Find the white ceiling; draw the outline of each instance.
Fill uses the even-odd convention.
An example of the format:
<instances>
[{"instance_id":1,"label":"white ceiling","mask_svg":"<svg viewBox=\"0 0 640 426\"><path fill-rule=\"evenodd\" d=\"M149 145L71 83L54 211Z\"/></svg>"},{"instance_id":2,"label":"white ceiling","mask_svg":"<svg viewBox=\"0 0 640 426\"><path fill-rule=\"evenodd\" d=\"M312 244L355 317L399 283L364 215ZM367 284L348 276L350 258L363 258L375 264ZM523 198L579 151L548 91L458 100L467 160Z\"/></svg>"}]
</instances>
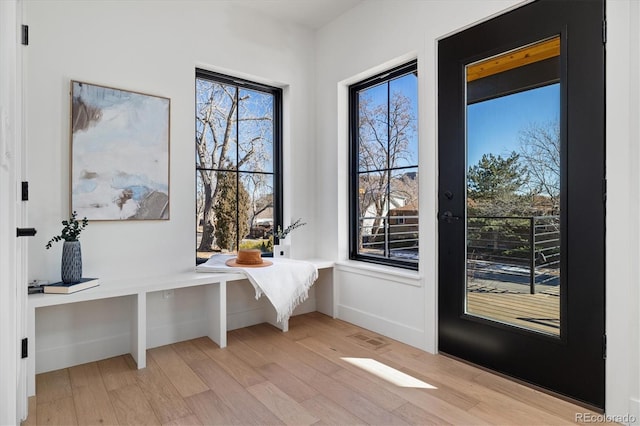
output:
<instances>
[{"instance_id":1,"label":"white ceiling","mask_svg":"<svg viewBox=\"0 0 640 426\"><path fill-rule=\"evenodd\" d=\"M315 29L320 28L363 1L364 0L234 0L234 3L248 7L260 13L282 21L291 22L308 28Z\"/></svg>"}]
</instances>

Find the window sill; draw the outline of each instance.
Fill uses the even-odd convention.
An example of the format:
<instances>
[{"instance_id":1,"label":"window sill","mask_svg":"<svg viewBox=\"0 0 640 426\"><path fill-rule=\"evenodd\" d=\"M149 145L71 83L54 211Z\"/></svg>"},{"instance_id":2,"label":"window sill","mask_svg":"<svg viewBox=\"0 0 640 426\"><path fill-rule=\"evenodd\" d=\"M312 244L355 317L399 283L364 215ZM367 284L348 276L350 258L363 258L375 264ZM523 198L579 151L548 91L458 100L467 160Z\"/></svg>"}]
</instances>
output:
<instances>
[{"instance_id":1,"label":"window sill","mask_svg":"<svg viewBox=\"0 0 640 426\"><path fill-rule=\"evenodd\" d=\"M341 271L349 272L369 276L375 278L386 280L417 287L422 287L422 282L421 277L418 271L410 271L405 269L382 265L378 265L366 262L362 262L353 260L335 261L335 269Z\"/></svg>"}]
</instances>

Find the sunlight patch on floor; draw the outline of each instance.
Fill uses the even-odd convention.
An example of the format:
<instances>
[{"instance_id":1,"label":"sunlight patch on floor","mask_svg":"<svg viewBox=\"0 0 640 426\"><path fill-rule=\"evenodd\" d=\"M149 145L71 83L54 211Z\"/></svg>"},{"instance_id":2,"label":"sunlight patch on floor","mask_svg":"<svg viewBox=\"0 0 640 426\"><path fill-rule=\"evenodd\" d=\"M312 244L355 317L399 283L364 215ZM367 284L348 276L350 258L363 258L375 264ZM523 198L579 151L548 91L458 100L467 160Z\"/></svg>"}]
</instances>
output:
<instances>
[{"instance_id":1,"label":"sunlight patch on floor","mask_svg":"<svg viewBox=\"0 0 640 426\"><path fill-rule=\"evenodd\" d=\"M342 357L343 360L399 387L405 387L429 389L437 389L436 387L429 384L391 367L370 358L358 358Z\"/></svg>"}]
</instances>

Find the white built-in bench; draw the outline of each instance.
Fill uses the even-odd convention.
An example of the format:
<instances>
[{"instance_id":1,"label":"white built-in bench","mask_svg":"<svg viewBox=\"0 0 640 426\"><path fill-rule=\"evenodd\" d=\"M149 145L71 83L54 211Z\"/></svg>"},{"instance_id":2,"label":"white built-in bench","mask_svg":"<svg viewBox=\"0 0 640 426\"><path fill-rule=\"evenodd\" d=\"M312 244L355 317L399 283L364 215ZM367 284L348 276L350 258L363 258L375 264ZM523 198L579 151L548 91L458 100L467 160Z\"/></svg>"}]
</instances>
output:
<instances>
[{"instance_id":1,"label":"white built-in bench","mask_svg":"<svg viewBox=\"0 0 640 426\"><path fill-rule=\"evenodd\" d=\"M227 343L227 282L247 279L243 273L207 273L185 272L167 276L120 279L100 278L100 286L70 294L33 294L28 296L27 318L29 350L27 364L28 396L35 396L36 348L36 309L45 307L120 297L128 297L133 298L131 318L131 333L130 352L136 362L139 369L146 367L147 332L147 297L148 293L192 287L204 286L206 290L208 336L223 349ZM322 260L308 260L316 265L319 270L333 267L333 262ZM288 322L278 324L272 323L284 331L288 331Z\"/></svg>"}]
</instances>

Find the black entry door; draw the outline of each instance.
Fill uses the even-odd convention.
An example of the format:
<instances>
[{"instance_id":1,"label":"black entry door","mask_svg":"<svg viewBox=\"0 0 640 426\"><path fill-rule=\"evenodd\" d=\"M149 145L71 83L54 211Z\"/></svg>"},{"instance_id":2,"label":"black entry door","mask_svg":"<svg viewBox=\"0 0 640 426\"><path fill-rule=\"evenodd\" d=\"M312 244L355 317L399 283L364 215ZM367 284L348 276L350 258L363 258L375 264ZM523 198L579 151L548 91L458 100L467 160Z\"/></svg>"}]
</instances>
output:
<instances>
[{"instance_id":1,"label":"black entry door","mask_svg":"<svg viewBox=\"0 0 640 426\"><path fill-rule=\"evenodd\" d=\"M439 350L600 408L604 408L605 366L604 200L605 186L603 1L565 1L539 0L439 41L438 49L439 145Z\"/></svg>"}]
</instances>

